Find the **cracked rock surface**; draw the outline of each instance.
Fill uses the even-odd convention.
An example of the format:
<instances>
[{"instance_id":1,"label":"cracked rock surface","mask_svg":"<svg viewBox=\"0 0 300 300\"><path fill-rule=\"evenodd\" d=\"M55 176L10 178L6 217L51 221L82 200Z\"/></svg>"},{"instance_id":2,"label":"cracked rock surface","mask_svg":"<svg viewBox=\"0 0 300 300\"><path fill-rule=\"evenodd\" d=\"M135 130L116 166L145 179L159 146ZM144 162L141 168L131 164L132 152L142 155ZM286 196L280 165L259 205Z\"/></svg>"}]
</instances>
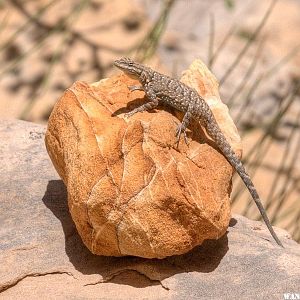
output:
<instances>
[{"instance_id":1,"label":"cracked rock surface","mask_svg":"<svg viewBox=\"0 0 300 300\"><path fill-rule=\"evenodd\" d=\"M118 75L91 85L81 82L77 82L65 92L56 104L49 119L45 140L48 151L54 165L67 187L70 212L84 243L94 254L110 256L121 256L132 255L147 258L162 258L173 255L184 254L207 239L217 239L226 232L230 218L230 207L229 196L231 189L232 168L222 154L214 147L214 143L206 137L199 124L192 124L188 147L182 139L178 150L176 146L176 124L182 116L165 108L159 108L154 112L139 113L128 119L124 119L124 112L146 101L143 92L130 92L127 87L138 83L124 75ZM200 60L196 60L184 74L182 80L199 91L211 106L222 128L235 149L240 153L240 140L227 108L221 101L218 92L218 84L214 76Z\"/></svg>"},{"instance_id":2,"label":"cracked rock surface","mask_svg":"<svg viewBox=\"0 0 300 300\"><path fill-rule=\"evenodd\" d=\"M0 299L165 299L263 299L267 298L283 299L283 293L295 292L299 291L300 281L300 246L290 239L286 231L275 229L284 244L285 249L276 246L262 223L252 221L236 215L231 219L227 234L217 240L208 240L188 253L163 259L149 259L134 257L108 257L93 255L84 245L73 222L68 209L66 188L54 169L45 149L44 142L45 127L21 121L7 120L0 120L0 158L1 162L0 175Z\"/></svg>"}]
</instances>

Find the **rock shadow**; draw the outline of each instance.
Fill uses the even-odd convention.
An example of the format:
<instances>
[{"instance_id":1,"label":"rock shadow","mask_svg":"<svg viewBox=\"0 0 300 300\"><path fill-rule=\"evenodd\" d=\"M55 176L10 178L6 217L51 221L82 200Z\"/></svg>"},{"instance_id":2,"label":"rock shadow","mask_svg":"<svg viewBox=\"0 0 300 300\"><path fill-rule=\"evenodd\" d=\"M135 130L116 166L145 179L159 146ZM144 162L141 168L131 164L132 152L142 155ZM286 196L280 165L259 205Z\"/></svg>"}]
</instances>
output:
<instances>
[{"instance_id":1,"label":"rock shadow","mask_svg":"<svg viewBox=\"0 0 300 300\"><path fill-rule=\"evenodd\" d=\"M127 113L140 106L148 102L147 98L143 97L144 98L137 98L128 102L127 105L118 109L110 115L113 117L117 116L124 113ZM154 111L155 110L150 110L149 113L153 113Z\"/></svg>"},{"instance_id":2,"label":"rock shadow","mask_svg":"<svg viewBox=\"0 0 300 300\"><path fill-rule=\"evenodd\" d=\"M46 193L42 199L46 207L52 211L56 218L60 220L65 237L65 249L70 261L76 269L83 274L89 275L94 274L98 274L108 281L140 288L152 285L160 285L162 280L172 276L178 273L195 272L208 273L214 271L218 266L228 250L228 241L227 234L217 240L207 240L200 246L183 255L174 256L163 259L146 259L132 256L120 257L112 257L98 256L91 253L83 243L76 229L76 227L70 215L67 200L67 190L62 180L52 180L48 182ZM125 276L127 274L134 274L134 276Z\"/></svg>"}]
</instances>

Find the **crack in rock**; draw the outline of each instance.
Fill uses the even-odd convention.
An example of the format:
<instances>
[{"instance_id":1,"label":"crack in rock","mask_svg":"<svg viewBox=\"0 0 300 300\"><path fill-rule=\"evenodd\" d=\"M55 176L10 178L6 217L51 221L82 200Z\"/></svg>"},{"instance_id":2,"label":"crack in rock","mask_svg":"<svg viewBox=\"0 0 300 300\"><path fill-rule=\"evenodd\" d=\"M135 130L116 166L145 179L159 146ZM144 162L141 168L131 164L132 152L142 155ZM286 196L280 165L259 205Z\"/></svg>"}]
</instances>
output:
<instances>
[{"instance_id":1,"label":"crack in rock","mask_svg":"<svg viewBox=\"0 0 300 300\"><path fill-rule=\"evenodd\" d=\"M66 274L74 278L74 279L78 279L70 272L64 271L52 271L54 272L37 273L33 273L27 274L21 277L13 279L13 280L3 285L0 285L0 293L11 288L15 286L20 282L25 279L29 277L37 277L51 275L62 274Z\"/></svg>"}]
</instances>

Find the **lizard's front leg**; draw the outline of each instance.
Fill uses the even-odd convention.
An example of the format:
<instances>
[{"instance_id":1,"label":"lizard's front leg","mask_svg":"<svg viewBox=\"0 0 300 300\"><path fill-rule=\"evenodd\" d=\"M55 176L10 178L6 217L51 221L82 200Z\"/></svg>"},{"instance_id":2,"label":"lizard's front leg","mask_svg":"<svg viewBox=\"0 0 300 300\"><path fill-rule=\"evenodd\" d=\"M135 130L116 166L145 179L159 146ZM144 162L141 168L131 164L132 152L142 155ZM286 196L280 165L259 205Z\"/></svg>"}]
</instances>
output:
<instances>
[{"instance_id":1,"label":"lizard's front leg","mask_svg":"<svg viewBox=\"0 0 300 300\"><path fill-rule=\"evenodd\" d=\"M138 85L134 86L136 85L132 86L128 86L128 88L131 92L134 91L138 90L143 91L144 91L144 87L142 85L136 86Z\"/></svg>"},{"instance_id":2,"label":"lizard's front leg","mask_svg":"<svg viewBox=\"0 0 300 300\"><path fill-rule=\"evenodd\" d=\"M139 112L148 111L146 110L151 110L158 106L159 100L156 96L155 92L152 90L148 88L146 92L146 94L149 100L150 101L140 106L125 114L125 117L130 117L136 113Z\"/></svg>"},{"instance_id":3,"label":"lizard's front leg","mask_svg":"<svg viewBox=\"0 0 300 300\"><path fill-rule=\"evenodd\" d=\"M187 139L186 133L186 129L190 122L192 118L192 114L193 106L191 105L189 105L188 109L184 116L182 123L177 126L176 134L177 140L177 147L178 147L181 135L182 134L184 135L184 139L186 144L188 144Z\"/></svg>"}]
</instances>

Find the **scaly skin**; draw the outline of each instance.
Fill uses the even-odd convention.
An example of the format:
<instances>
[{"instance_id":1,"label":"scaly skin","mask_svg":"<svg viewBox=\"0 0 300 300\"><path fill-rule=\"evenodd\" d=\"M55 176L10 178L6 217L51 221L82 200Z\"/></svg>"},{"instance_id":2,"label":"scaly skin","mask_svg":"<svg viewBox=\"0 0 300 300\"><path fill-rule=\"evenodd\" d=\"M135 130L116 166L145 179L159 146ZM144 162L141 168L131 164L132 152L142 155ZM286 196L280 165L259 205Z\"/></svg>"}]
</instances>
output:
<instances>
[{"instance_id":1,"label":"scaly skin","mask_svg":"<svg viewBox=\"0 0 300 300\"><path fill-rule=\"evenodd\" d=\"M134 109L125 116L129 117L136 113L153 109L161 102L165 103L185 113L182 123L178 127L176 133L178 145L181 134L183 134L186 142L186 129L192 119L199 121L205 128L207 132L217 145L220 150L239 175L249 191L258 208L263 219L267 227L277 244L284 247L274 231L254 185L250 177L247 173L241 161L232 149L218 125L211 110L205 100L198 94L196 90L177 80L157 72L148 67L133 61L129 58L122 58L114 62L115 66L119 68L127 74L139 80L142 86L133 86L128 88L132 91L137 90L143 90L150 101Z\"/></svg>"}]
</instances>

